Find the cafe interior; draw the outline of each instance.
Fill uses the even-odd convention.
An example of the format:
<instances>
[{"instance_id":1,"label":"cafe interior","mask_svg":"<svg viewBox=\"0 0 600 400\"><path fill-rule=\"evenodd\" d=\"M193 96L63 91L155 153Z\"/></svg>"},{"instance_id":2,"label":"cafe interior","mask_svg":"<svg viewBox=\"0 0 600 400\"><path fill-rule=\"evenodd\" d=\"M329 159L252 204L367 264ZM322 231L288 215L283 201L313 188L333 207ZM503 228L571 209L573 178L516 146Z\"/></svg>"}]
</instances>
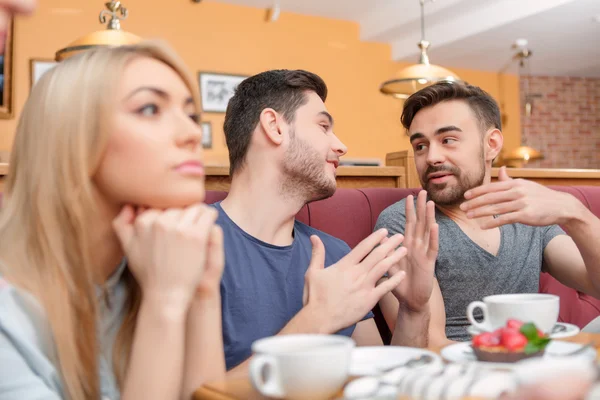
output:
<instances>
[{"instance_id":1,"label":"cafe interior","mask_svg":"<svg viewBox=\"0 0 600 400\"><path fill-rule=\"evenodd\" d=\"M495 99L500 109L504 143L500 155L493 161L492 180L496 181L503 166L511 178L522 178L571 194L581 201L596 217L600 217L600 0L277 0L85 0L40 0L32 16L15 16L8 32L2 66L2 89L0 111L0 197L6 183L18 119L29 94L43 74L70 57L99 46L120 46L158 37L168 42L182 57L195 76L201 100L202 145L206 176L207 203L224 199L230 186L228 151L223 128L227 104L238 84L248 77L270 69L303 69L320 75L328 86L327 110L335 117L335 133L348 149L337 171L337 191L333 197L305 205L297 219L345 241L352 248L372 232L379 214L390 205L421 189L410 139L400 121L404 101L414 92L440 81L479 86ZM471 348L433 348L355 347L342 340L338 343L314 342L325 349L320 353L306 344L304 365L292 367L266 350L246 375L207 383L194 392L194 400L286 398L299 399L483 399L500 398L520 384L551 375L553 371L585 371L581 366L596 363L600 335L584 328L600 314L600 300L572 289L544 273L540 277L540 293L560 298L560 309L550 330L556 353L565 352L532 367L528 363L462 362L474 359ZM373 310L382 341L388 345L392 332L379 310ZM340 361L326 370L314 366L318 374L307 373L323 356ZM591 388L585 398L600 398L600 389Z\"/></svg>"},{"instance_id":2,"label":"cafe interior","mask_svg":"<svg viewBox=\"0 0 600 400\"><path fill-rule=\"evenodd\" d=\"M336 133L349 149L341 164L345 166L372 166L377 168L340 171L340 180L363 176L368 186L418 187L410 169L411 146L399 119L404 98L433 81L449 78L481 87L495 98L501 109L504 146L494 165L514 167L511 175L548 182L596 185L600 163L600 143L598 137L599 50L596 42L599 26L596 1L528 1L519 6L495 0L481 10L468 0L425 1L422 7L419 0L343 1L274 1L250 0L228 1L124 2L114 18L105 3L49 0L39 2L35 15L15 19L3 64L3 92L0 126L0 163L7 164L19 114L33 84L46 70L82 46L133 42L142 38L164 38L174 47L197 75L204 104L202 118L206 134L204 154L210 182L224 176L228 162L227 149L223 133L224 105L208 98L222 89L226 93L241 79L265 70L282 68L310 70L322 76L330 89L327 105L336 120ZM386 170L386 167L405 166L406 170ZM391 177L375 184L378 176ZM104 23L97 21L101 12Z\"/></svg>"}]
</instances>

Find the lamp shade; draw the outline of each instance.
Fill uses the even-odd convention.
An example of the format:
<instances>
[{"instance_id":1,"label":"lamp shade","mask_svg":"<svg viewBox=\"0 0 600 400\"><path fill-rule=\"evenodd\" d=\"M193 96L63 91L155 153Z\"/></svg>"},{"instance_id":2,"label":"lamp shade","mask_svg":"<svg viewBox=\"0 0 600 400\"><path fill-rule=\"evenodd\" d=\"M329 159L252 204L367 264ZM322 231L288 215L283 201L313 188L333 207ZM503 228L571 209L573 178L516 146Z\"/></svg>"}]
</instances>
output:
<instances>
[{"instance_id":1,"label":"lamp shade","mask_svg":"<svg viewBox=\"0 0 600 400\"><path fill-rule=\"evenodd\" d=\"M511 160L521 160L527 162L532 160L543 159L544 157L542 153L537 150L527 146L521 146L511 151L503 158L508 161Z\"/></svg>"},{"instance_id":2,"label":"lamp shade","mask_svg":"<svg viewBox=\"0 0 600 400\"><path fill-rule=\"evenodd\" d=\"M419 63L402 69L391 79L381 84L380 91L385 94L393 96L397 98L406 99L413 93L425 87L437 82L443 81L456 82L460 82L460 78L448 69L433 64L425 63Z\"/></svg>"},{"instance_id":3,"label":"lamp shade","mask_svg":"<svg viewBox=\"0 0 600 400\"><path fill-rule=\"evenodd\" d=\"M392 96L401 99L406 99L412 94L421 89L434 83L442 81L462 83L456 74L445 68L430 63L427 51L431 44L424 37L424 6L425 0L419 0L421 7L421 32L422 38L418 45L421 51L419 63L400 70L395 77L382 83L379 90L384 94Z\"/></svg>"},{"instance_id":4,"label":"lamp shade","mask_svg":"<svg viewBox=\"0 0 600 400\"><path fill-rule=\"evenodd\" d=\"M115 46L135 44L141 41L141 38L133 34L120 30L103 30L90 33L76 40L64 48L56 52L56 61L61 61L83 51L100 46Z\"/></svg>"},{"instance_id":5,"label":"lamp shade","mask_svg":"<svg viewBox=\"0 0 600 400\"><path fill-rule=\"evenodd\" d=\"M77 39L64 48L57 51L55 55L56 61L61 61L76 54L96 47L129 45L138 43L142 40L140 37L120 29L120 21L127 18L128 12L126 8L118 1L113 0L104 4L108 10L102 10L100 14L100 23L106 23L106 16L110 17L107 29L93 32Z\"/></svg>"}]
</instances>

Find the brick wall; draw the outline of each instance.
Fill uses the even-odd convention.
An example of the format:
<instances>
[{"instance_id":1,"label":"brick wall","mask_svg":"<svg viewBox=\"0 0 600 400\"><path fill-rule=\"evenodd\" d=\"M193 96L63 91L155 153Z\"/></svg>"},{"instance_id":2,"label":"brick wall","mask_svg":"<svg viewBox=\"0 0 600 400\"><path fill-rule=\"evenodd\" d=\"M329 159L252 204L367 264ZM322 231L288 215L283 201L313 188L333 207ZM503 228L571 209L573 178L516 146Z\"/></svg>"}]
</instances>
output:
<instances>
[{"instance_id":1,"label":"brick wall","mask_svg":"<svg viewBox=\"0 0 600 400\"><path fill-rule=\"evenodd\" d=\"M525 88L528 83L530 94L541 96L533 98L533 108L532 115L528 117L524 115L524 103L521 108L522 136L522 144L541 150L546 159L529 162L525 167L572 168L587 168L600 169L600 78L590 78L526 76L521 79L522 102Z\"/></svg>"}]
</instances>

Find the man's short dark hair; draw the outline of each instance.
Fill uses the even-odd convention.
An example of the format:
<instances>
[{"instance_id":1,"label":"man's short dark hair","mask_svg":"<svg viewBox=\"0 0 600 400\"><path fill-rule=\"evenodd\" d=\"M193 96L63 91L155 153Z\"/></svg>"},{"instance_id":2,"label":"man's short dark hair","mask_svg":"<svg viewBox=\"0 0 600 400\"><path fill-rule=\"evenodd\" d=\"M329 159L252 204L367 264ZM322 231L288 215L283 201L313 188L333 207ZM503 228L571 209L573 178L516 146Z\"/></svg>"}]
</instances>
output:
<instances>
[{"instance_id":1,"label":"man's short dark hair","mask_svg":"<svg viewBox=\"0 0 600 400\"><path fill-rule=\"evenodd\" d=\"M324 81L317 75L303 70L271 70L250 77L241 82L229 102L227 107L224 124L224 131L229 152L230 168L230 176L240 169L244 163L253 133L259 121L261 112L267 108L271 108L281 114L287 123L293 123L297 109L308 102L307 92L313 91L325 102L327 95L327 87Z\"/></svg>"},{"instance_id":2,"label":"man's short dark hair","mask_svg":"<svg viewBox=\"0 0 600 400\"><path fill-rule=\"evenodd\" d=\"M495 100L486 92L478 87L466 84L446 82L439 82L422 89L413 94L405 101L401 118L401 122L407 131L410 127L415 116L421 109L435 105L445 101L456 100L462 100L466 102L473 111L478 121L481 131L484 132L492 127L501 130L501 117L499 108Z\"/></svg>"}]
</instances>

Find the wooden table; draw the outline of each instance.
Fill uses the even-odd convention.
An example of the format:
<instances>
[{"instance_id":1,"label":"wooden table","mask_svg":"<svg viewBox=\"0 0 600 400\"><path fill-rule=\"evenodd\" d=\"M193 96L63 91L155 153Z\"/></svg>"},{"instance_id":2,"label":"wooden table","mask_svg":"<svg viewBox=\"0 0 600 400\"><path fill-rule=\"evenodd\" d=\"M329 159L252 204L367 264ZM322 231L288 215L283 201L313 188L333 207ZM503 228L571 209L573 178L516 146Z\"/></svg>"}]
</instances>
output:
<instances>
[{"instance_id":1,"label":"wooden table","mask_svg":"<svg viewBox=\"0 0 600 400\"><path fill-rule=\"evenodd\" d=\"M267 399L254 389L248 377L234 378L223 381L209 383L199 389L194 393L193 400L263 400ZM581 333L572 337L563 339L556 339L583 344L593 343L598 355L600 351L600 334L585 333ZM429 348L433 351L439 354L441 348Z\"/></svg>"}]
</instances>

